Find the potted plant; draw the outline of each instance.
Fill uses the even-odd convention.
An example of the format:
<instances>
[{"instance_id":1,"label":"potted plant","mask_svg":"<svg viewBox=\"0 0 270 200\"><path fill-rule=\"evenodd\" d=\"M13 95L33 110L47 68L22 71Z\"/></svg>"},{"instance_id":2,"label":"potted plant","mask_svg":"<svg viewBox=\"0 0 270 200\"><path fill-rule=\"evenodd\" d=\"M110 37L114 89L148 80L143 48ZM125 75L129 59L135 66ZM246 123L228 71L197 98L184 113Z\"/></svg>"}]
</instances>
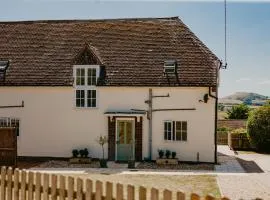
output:
<instances>
[{"instance_id":1,"label":"potted plant","mask_svg":"<svg viewBox=\"0 0 270 200\"><path fill-rule=\"evenodd\" d=\"M80 157L83 158L84 156L84 149L80 149L82 150L79 150Z\"/></svg>"},{"instance_id":2,"label":"potted plant","mask_svg":"<svg viewBox=\"0 0 270 200\"><path fill-rule=\"evenodd\" d=\"M159 158L161 158L159 159L163 158L164 154L164 150L160 149L158 149Z\"/></svg>"},{"instance_id":3,"label":"potted plant","mask_svg":"<svg viewBox=\"0 0 270 200\"><path fill-rule=\"evenodd\" d=\"M103 168L107 168L107 161L104 157L104 146L108 141L107 137L105 136L100 136L97 141L102 148L102 151L103 155L101 160L100 158L100 167Z\"/></svg>"},{"instance_id":4,"label":"potted plant","mask_svg":"<svg viewBox=\"0 0 270 200\"><path fill-rule=\"evenodd\" d=\"M172 155L172 159L175 159L176 157L176 152L174 151L170 154Z\"/></svg>"},{"instance_id":5,"label":"potted plant","mask_svg":"<svg viewBox=\"0 0 270 200\"><path fill-rule=\"evenodd\" d=\"M72 152L73 158L77 158L79 154L79 151L77 149L73 149Z\"/></svg>"},{"instance_id":6,"label":"potted plant","mask_svg":"<svg viewBox=\"0 0 270 200\"><path fill-rule=\"evenodd\" d=\"M87 148L85 148L84 151L84 157L87 158L89 154L89 152Z\"/></svg>"},{"instance_id":7,"label":"potted plant","mask_svg":"<svg viewBox=\"0 0 270 200\"><path fill-rule=\"evenodd\" d=\"M171 151L170 150L166 150L165 155L167 159L169 159L171 155Z\"/></svg>"}]
</instances>

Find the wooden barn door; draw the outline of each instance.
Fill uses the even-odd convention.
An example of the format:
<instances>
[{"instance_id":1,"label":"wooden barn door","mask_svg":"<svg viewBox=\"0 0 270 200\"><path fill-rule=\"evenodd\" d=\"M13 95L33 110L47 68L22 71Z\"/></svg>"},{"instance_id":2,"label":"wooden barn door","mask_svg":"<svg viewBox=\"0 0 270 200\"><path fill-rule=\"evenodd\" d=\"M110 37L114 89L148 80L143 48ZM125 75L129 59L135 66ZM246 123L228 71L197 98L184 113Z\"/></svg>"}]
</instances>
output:
<instances>
[{"instance_id":1,"label":"wooden barn door","mask_svg":"<svg viewBox=\"0 0 270 200\"><path fill-rule=\"evenodd\" d=\"M0 127L0 166L16 166L17 150L17 138L16 129L12 127Z\"/></svg>"}]
</instances>

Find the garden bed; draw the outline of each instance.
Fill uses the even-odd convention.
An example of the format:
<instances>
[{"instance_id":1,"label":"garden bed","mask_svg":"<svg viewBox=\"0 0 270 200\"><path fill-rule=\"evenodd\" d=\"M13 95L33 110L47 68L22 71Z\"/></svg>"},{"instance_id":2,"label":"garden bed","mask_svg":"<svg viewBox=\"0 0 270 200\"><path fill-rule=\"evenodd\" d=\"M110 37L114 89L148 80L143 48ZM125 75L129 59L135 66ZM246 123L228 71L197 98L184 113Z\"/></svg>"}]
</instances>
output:
<instances>
[{"instance_id":1,"label":"garden bed","mask_svg":"<svg viewBox=\"0 0 270 200\"><path fill-rule=\"evenodd\" d=\"M49 161L42 163L37 166L34 167L37 168L99 168L100 166L99 161L96 161L92 160L91 163L87 164L73 164L68 161L60 161L53 160Z\"/></svg>"},{"instance_id":2,"label":"garden bed","mask_svg":"<svg viewBox=\"0 0 270 200\"><path fill-rule=\"evenodd\" d=\"M137 165L136 169L161 169L178 170L214 170L214 164L208 163L190 163L180 162L176 165L161 165L157 164L154 162L142 162Z\"/></svg>"}]
</instances>

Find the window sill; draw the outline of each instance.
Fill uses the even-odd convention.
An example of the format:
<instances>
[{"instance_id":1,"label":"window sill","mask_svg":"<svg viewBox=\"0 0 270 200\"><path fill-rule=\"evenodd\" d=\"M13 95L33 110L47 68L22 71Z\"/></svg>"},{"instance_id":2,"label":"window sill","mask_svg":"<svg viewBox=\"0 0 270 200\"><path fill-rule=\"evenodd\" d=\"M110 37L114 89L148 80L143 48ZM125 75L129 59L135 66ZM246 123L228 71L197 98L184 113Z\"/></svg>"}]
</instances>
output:
<instances>
[{"instance_id":1,"label":"window sill","mask_svg":"<svg viewBox=\"0 0 270 200\"><path fill-rule=\"evenodd\" d=\"M166 143L188 143L188 140L184 141L180 140L162 140Z\"/></svg>"},{"instance_id":2,"label":"window sill","mask_svg":"<svg viewBox=\"0 0 270 200\"><path fill-rule=\"evenodd\" d=\"M99 109L99 107L73 107L74 110L95 110Z\"/></svg>"}]
</instances>

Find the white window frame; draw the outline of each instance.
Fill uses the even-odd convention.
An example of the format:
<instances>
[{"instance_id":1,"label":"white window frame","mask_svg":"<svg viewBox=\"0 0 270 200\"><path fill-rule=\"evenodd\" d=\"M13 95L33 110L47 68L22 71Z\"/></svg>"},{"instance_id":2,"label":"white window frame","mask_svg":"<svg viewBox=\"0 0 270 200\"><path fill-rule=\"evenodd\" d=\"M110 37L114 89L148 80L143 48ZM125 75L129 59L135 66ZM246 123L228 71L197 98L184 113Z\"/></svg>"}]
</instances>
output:
<instances>
[{"instance_id":1,"label":"white window frame","mask_svg":"<svg viewBox=\"0 0 270 200\"><path fill-rule=\"evenodd\" d=\"M188 139L184 140L183 139L183 134L182 123L185 122L186 122L187 126L188 126L188 125L187 121L175 121L175 128L174 133L175 135L174 139L175 137L175 141L179 141L186 142L187 140ZM180 140L176 140L176 126L177 128L176 123L179 122L181 123L180 137L181 139ZM186 130L186 133L187 135L187 131L188 127Z\"/></svg>"},{"instance_id":2,"label":"white window frame","mask_svg":"<svg viewBox=\"0 0 270 200\"><path fill-rule=\"evenodd\" d=\"M98 95L97 86L95 85L88 85L88 69L96 69L96 84L97 82L99 77L100 67L99 65L74 65L73 68L73 75L74 81L73 85L75 90L74 95L74 107L80 109L80 108L84 108L93 109L98 108ZM85 70L85 85L76 85L76 70L80 68L86 69ZM87 104L87 96L88 90L95 90L96 92L96 106L94 107L88 107ZM77 107L76 102L76 91L78 90L84 90L84 107Z\"/></svg>"},{"instance_id":3,"label":"white window frame","mask_svg":"<svg viewBox=\"0 0 270 200\"><path fill-rule=\"evenodd\" d=\"M165 132L166 130L166 136L167 139L164 138L164 135L163 136L164 140L167 141L173 141L173 121L171 120L167 120L165 121L164 120L163 126L164 128L163 133L163 135L164 133L165 135ZM170 123L171 125L171 137L169 140L168 137L168 130L169 129L165 130L165 124L166 123Z\"/></svg>"},{"instance_id":4,"label":"white window frame","mask_svg":"<svg viewBox=\"0 0 270 200\"><path fill-rule=\"evenodd\" d=\"M187 142L188 140L188 122L184 120L180 121L181 120L166 120L164 121L163 122L163 137L164 141L169 142ZM181 128L180 132L181 136L181 139L179 140L176 139L176 124L177 122L181 122ZM183 140L183 136L182 133L183 135L182 123L185 122L187 123L187 129L186 131L187 135L187 139L185 140ZM169 130L165 130L165 125L165 123L170 123L171 125L171 135L170 140L168 136L168 131ZM167 137L167 139L164 138L165 134L165 132L166 131ZM173 122L175 125L174 130L173 127Z\"/></svg>"}]
</instances>

